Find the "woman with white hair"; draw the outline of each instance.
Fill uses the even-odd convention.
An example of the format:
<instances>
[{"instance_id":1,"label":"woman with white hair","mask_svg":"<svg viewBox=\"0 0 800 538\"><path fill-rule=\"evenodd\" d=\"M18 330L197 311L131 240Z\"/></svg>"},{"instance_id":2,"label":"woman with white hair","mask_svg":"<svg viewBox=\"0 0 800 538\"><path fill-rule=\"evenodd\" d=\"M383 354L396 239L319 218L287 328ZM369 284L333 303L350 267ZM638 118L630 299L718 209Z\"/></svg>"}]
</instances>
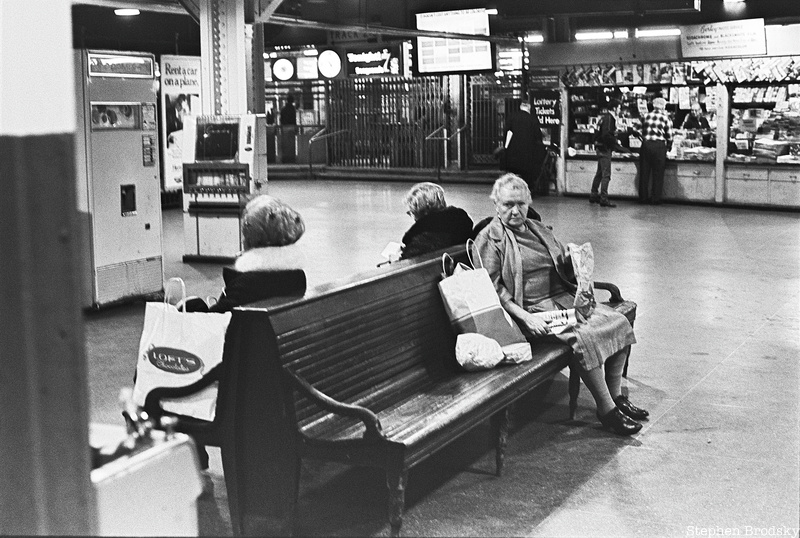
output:
<instances>
[{"instance_id":1,"label":"woman with white hair","mask_svg":"<svg viewBox=\"0 0 800 538\"><path fill-rule=\"evenodd\" d=\"M404 198L404 203L407 208L407 214L413 218L415 222L402 238L403 247L400 259L407 259L431 252L454 245L463 244L472 236L473 222L464 210L456 207L447 205L442 187L434 183L424 182L413 185Z\"/></svg>"},{"instance_id":2,"label":"woman with white hair","mask_svg":"<svg viewBox=\"0 0 800 538\"><path fill-rule=\"evenodd\" d=\"M571 261L565 249L547 226L526 216L531 197L527 184L515 174L505 174L496 180L491 197L495 204L497 216L476 236L475 247L494 284L502 305L532 343L541 338L555 339L572 348L574 360L597 405L597 416L603 426L620 435L632 435L642 428L640 421L650 416L648 412L633 405L621 391L622 374L630 345L636 342L632 327L625 316L605 305L598 304L588 318L580 317L577 324L556 335L551 334L547 324L532 313L572 308L577 287Z\"/></svg>"}]
</instances>

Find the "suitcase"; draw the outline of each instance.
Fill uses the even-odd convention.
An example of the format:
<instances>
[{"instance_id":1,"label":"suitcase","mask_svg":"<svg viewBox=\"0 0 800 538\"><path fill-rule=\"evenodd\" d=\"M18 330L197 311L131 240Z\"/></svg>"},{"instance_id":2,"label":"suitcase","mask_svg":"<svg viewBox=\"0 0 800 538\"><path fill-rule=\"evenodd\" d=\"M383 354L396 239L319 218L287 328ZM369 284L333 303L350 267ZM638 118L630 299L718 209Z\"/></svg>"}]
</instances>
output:
<instances>
[{"instance_id":1,"label":"suitcase","mask_svg":"<svg viewBox=\"0 0 800 538\"><path fill-rule=\"evenodd\" d=\"M179 433L166 434L153 429L137 439L132 448L120 444L128 437L125 426L90 424L90 446L100 448L99 452L114 453L104 463L90 472L96 494L97 514L97 533L101 536L198 536L197 498L202 491L202 480L194 442L189 436Z\"/></svg>"}]
</instances>

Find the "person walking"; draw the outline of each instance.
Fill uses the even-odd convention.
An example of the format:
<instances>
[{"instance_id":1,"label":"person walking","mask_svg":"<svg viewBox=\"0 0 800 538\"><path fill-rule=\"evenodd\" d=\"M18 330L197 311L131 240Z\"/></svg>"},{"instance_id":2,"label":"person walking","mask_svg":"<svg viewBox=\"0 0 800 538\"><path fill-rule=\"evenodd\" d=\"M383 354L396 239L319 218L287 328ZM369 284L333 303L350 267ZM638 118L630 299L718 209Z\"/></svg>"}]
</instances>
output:
<instances>
[{"instance_id":1,"label":"person walking","mask_svg":"<svg viewBox=\"0 0 800 538\"><path fill-rule=\"evenodd\" d=\"M611 178L611 158L614 151L625 153L633 153L628 149L622 146L616 136L616 119L620 112L620 105L619 101L611 99L604 108L597 127L594 141L597 158L597 170L592 183L589 201L593 204L597 203L603 207L617 207L608 198L608 188Z\"/></svg>"},{"instance_id":2,"label":"person walking","mask_svg":"<svg viewBox=\"0 0 800 538\"><path fill-rule=\"evenodd\" d=\"M536 113L532 110L530 100L525 96L519 106L518 110L511 114L508 121L505 142L505 150L506 170L520 176L527 184L534 195L540 192L537 181L546 154L540 122Z\"/></svg>"},{"instance_id":3,"label":"person walking","mask_svg":"<svg viewBox=\"0 0 800 538\"><path fill-rule=\"evenodd\" d=\"M650 203L654 205L660 204L663 186L664 173L666 164L666 154L672 141L672 128L671 121L665 110L666 106L666 99L659 97L653 100L653 110L644 116L642 123L642 146L640 152L639 203Z\"/></svg>"}]
</instances>

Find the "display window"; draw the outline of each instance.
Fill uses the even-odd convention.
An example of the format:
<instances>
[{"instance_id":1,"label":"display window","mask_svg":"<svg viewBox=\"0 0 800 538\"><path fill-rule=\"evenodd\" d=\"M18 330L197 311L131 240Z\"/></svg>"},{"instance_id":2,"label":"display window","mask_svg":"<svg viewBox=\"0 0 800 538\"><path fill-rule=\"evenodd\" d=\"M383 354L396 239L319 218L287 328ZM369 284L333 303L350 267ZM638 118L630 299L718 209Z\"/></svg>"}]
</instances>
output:
<instances>
[{"instance_id":1,"label":"display window","mask_svg":"<svg viewBox=\"0 0 800 538\"><path fill-rule=\"evenodd\" d=\"M800 84L738 85L731 89L731 112L727 159L729 162L762 163L800 164Z\"/></svg>"},{"instance_id":2,"label":"display window","mask_svg":"<svg viewBox=\"0 0 800 538\"><path fill-rule=\"evenodd\" d=\"M672 160L690 160L713 161L716 157L716 124L717 98L715 88L702 86L650 84L650 85L575 88L569 89L569 120L568 143L570 156L595 156L595 133L604 110L618 103L619 107L616 118L617 138L621 146L636 151L641 145L640 136L643 118L652 108L652 100L660 96L667 100L667 112L673 123L673 145L667 157ZM635 155L614 152L614 158L636 158Z\"/></svg>"}]
</instances>

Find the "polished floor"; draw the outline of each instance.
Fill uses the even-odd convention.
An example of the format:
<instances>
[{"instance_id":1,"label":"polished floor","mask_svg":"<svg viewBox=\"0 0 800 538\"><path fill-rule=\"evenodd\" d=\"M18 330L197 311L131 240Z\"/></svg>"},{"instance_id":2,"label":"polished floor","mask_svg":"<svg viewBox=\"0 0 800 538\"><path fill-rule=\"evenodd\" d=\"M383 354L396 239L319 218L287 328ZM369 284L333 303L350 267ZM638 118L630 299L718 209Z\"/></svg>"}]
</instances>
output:
<instances>
[{"instance_id":1,"label":"polished floor","mask_svg":"<svg viewBox=\"0 0 800 538\"><path fill-rule=\"evenodd\" d=\"M652 417L637 436L622 439L600 429L589 392L583 388L577 420L568 422L566 378L564 374L517 406L504 477L493 477L494 454L488 445L488 427L471 432L410 472L403 534L410 536L602 536L797 535L800 522L800 216L796 213L684 205L643 206L624 200L613 210L589 204L586 198L547 197L535 199L534 206L563 242L592 242L595 254L595 279L617 283L624 296L639 303L636 338L626 387L633 402L649 409ZM398 241L410 223L400 200L410 184L325 181L272 181L267 192L288 202L304 216L308 230L301 240L309 282L312 286L375 267L387 242ZM386 479L377 471L325 464L304 464L300 516L303 535L386 535ZM137 301L86 315L92 421L119 424L118 389L130 385L142 326L143 303ZM182 276L192 295L217 295L222 285L220 265L182 263L182 215L178 209L164 211L165 276ZM219 451L211 449L211 466L199 505L201 535L231 535ZM474 220L493 213L487 185L445 185L448 202L466 209Z\"/></svg>"}]
</instances>

